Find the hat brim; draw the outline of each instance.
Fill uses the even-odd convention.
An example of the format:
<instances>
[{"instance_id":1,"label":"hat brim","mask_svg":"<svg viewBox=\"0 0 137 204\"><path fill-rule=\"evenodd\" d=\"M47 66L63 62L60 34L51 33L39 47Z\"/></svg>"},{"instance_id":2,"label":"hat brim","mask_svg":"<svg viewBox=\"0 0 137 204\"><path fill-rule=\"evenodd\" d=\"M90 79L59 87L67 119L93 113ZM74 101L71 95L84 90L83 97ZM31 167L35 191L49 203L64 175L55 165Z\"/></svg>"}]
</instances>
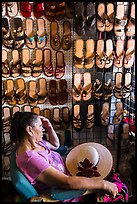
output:
<instances>
[{"instance_id":1,"label":"hat brim","mask_svg":"<svg viewBox=\"0 0 137 204\"><path fill-rule=\"evenodd\" d=\"M95 148L97 151L99 155L99 161L97 165L97 170L100 174L100 176L98 177L93 177L91 178L98 179L103 179L107 177L107 176L110 172L112 168L113 164L113 158L109 150L104 146L98 143L92 142L87 142L89 143L84 143L77 146L72 149L68 154L66 158L66 166L68 170L71 175L76 175L78 172L78 166L76 158L77 158L78 154L79 151L84 147L90 146Z\"/></svg>"}]
</instances>

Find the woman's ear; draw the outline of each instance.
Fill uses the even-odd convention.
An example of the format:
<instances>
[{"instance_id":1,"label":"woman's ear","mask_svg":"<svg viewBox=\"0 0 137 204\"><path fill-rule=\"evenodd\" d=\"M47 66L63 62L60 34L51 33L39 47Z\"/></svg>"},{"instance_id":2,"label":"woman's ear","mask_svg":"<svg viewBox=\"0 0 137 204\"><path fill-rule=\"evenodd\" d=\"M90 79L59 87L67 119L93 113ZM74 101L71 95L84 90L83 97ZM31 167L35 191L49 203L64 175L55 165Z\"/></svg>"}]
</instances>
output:
<instances>
[{"instance_id":1,"label":"woman's ear","mask_svg":"<svg viewBox=\"0 0 137 204\"><path fill-rule=\"evenodd\" d=\"M31 128L31 126L27 126L26 128L26 132L30 135L28 136L33 136L32 126Z\"/></svg>"}]
</instances>

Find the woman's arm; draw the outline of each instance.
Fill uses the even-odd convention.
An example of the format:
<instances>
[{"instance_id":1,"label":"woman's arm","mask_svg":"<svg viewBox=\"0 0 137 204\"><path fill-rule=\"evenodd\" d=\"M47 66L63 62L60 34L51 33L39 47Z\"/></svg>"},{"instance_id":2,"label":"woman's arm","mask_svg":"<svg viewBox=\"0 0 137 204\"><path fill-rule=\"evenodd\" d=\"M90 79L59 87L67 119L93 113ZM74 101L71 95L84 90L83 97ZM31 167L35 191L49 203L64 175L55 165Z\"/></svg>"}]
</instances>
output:
<instances>
[{"instance_id":1,"label":"woman's arm","mask_svg":"<svg viewBox=\"0 0 137 204\"><path fill-rule=\"evenodd\" d=\"M89 178L85 177L74 176L70 176L66 175L61 172L50 166L42 173L38 176L37 180L46 184L47 185L52 186L56 186L60 188L67 189L79 189L94 190L94 192L100 190L104 190L108 193L113 197L115 197L118 192L118 190L115 184L107 181L106 180Z\"/></svg>"},{"instance_id":2,"label":"woman's arm","mask_svg":"<svg viewBox=\"0 0 137 204\"><path fill-rule=\"evenodd\" d=\"M40 116L40 119L41 117L43 127L45 128L48 134L48 138L47 145L49 148L49 149L54 150L58 149L60 145L59 139L55 131L52 126L52 125L48 119L43 116Z\"/></svg>"}]
</instances>

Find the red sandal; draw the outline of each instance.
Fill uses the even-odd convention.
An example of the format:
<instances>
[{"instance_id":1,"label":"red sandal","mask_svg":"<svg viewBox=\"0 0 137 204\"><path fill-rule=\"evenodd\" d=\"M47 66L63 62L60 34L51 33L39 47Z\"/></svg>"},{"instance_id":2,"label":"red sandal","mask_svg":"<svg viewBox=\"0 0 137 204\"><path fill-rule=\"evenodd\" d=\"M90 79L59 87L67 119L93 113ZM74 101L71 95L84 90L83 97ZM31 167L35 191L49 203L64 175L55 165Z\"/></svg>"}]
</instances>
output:
<instances>
[{"instance_id":1,"label":"red sandal","mask_svg":"<svg viewBox=\"0 0 137 204\"><path fill-rule=\"evenodd\" d=\"M31 6L30 2L20 2L20 13L21 13L23 17L28 18L31 16L32 8L32 4Z\"/></svg>"},{"instance_id":2,"label":"red sandal","mask_svg":"<svg viewBox=\"0 0 137 204\"><path fill-rule=\"evenodd\" d=\"M33 8L34 16L37 18L39 18L44 15L44 2L34 2L33 4Z\"/></svg>"}]
</instances>

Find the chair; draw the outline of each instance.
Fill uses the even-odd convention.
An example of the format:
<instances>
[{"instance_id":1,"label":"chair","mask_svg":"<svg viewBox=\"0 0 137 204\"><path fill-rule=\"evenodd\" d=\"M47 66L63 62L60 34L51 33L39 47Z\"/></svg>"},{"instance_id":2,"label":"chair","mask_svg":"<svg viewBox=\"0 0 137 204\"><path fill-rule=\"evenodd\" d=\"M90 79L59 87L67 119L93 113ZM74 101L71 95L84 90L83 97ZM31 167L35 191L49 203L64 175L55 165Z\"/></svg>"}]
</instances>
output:
<instances>
[{"instance_id":1,"label":"chair","mask_svg":"<svg viewBox=\"0 0 137 204\"><path fill-rule=\"evenodd\" d=\"M26 202L30 201L32 197L38 197L40 196L36 190L33 186L24 175L18 168L16 164L16 150L17 146L15 145L14 144L12 151L10 161L10 169L11 181L13 185L19 194L21 198L21 201ZM64 190L59 189L61 190L55 190L50 192L51 196L50 197L48 193L47 195L48 199L47 200L51 199L53 203L54 198L57 202L57 200L61 200L70 199L82 195L87 191L85 190ZM57 151L63 155L67 153L68 149L69 148L65 146L65 148L61 147L57 150Z\"/></svg>"}]
</instances>

